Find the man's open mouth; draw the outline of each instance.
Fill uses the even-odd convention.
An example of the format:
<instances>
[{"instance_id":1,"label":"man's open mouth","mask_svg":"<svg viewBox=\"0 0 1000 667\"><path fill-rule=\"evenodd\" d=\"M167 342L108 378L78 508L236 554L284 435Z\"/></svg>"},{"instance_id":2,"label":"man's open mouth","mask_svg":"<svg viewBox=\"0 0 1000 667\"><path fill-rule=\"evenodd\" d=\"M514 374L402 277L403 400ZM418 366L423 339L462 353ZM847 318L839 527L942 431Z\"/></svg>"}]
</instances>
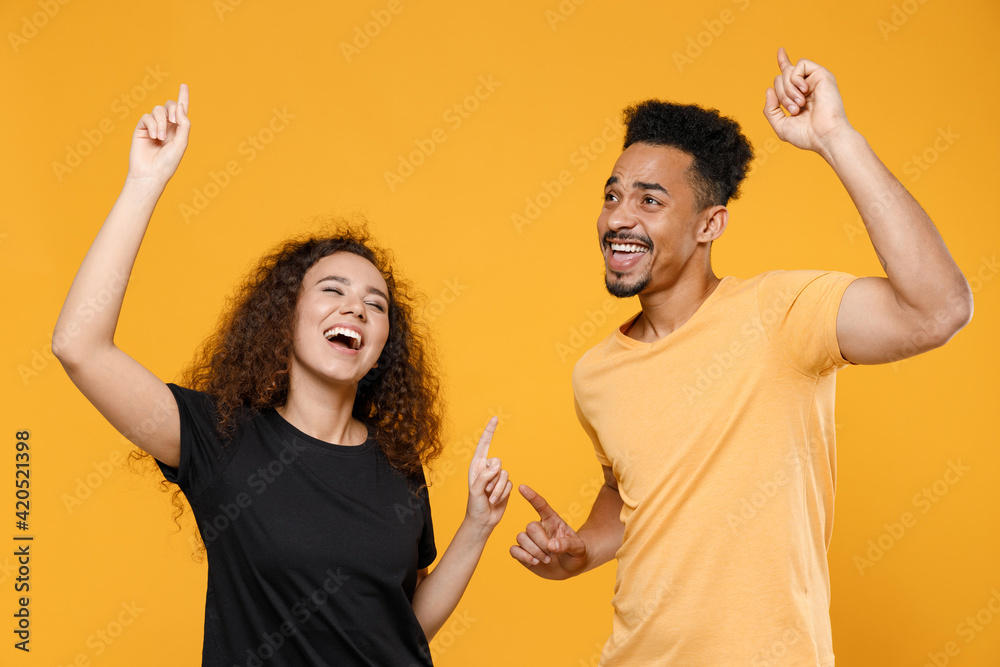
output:
<instances>
[{"instance_id":1,"label":"man's open mouth","mask_svg":"<svg viewBox=\"0 0 1000 667\"><path fill-rule=\"evenodd\" d=\"M632 243L609 242L610 247L613 252L618 253L645 253L649 252L649 248L643 245Z\"/></svg>"}]
</instances>

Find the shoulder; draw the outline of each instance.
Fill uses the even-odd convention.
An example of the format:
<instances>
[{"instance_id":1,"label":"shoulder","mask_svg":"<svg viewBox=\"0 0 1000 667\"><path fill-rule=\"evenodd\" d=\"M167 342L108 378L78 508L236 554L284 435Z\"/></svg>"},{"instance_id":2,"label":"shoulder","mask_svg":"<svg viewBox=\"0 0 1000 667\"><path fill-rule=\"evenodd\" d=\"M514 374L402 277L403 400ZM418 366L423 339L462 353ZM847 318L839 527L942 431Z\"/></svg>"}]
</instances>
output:
<instances>
[{"instance_id":1,"label":"shoulder","mask_svg":"<svg viewBox=\"0 0 1000 667\"><path fill-rule=\"evenodd\" d=\"M574 387L576 386L579 378L600 363L608 354L613 347L621 329L638 316L638 313L621 323L620 323L606 336L596 344L585 351L574 365L572 373L572 382Z\"/></svg>"},{"instance_id":2,"label":"shoulder","mask_svg":"<svg viewBox=\"0 0 1000 667\"><path fill-rule=\"evenodd\" d=\"M845 290L856 277L842 272L822 270L792 270L788 271L772 271L762 274L758 278L756 292L761 313L782 312L801 306L806 308L817 307L830 301L838 301Z\"/></svg>"},{"instance_id":3,"label":"shoulder","mask_svg":"<svg viewBox=\"0 0 1000 667\"><path fill-rule=\"evenodd\" d=\"M198 430L211 432L222 440L229 440L253 419L264 419L269 410L260 412L241 404L226 412L226 407L219 398L206 392L170 383L166 383L176 401L182 423L189 423ZM223 424L223 414L227 416ZM221 437L224 431L227 437Z\"/></svg>"},{"instance_id":4,"label":"shoulder","mask_svg":"<svg viewBox=\"0 0 1000 667\"><path fill-rule=\"evenodd\" d=\"M764 294L778 293L795 294L815 283L827 284L843 282L849 282L855 279L854 275L836 271L809 269L801 270L774 270L762 273L746 281L755 285L759 293Z\"/></svg>"},{"instance_id":5,"label":"shoulder","mask_svg":"<svg viewBox=\"0 0 1000 667\"><path fill-rule=\"evenodd\" d=\"M210 395L205 392L185 387L172 383L167 383L167 386L174 397L180 409L185 409L197 415L204 416L218 417L218 411L216 402Z\"/></svg>"},{"instance_id":6,"label":"shoulder","mask_svg":"<svg viewBox=\"0 0 1000 667\"><path fill-rule=\"evenodd\" d=\"M363 465L370 465L372 460L380 470L388 472L392 484L404 485L412 491L426 496L428 484L425 473L424 466L426 462L422 462L412 471L408 468L414 461L410 456L398 453L394 456L387 449L383 441L376 436L375 428L368 424L369 431L368 436L365 442L355 448L340 448L341 453L347 452L351 455L347 458Z\"/></svg>"}]
</instances>

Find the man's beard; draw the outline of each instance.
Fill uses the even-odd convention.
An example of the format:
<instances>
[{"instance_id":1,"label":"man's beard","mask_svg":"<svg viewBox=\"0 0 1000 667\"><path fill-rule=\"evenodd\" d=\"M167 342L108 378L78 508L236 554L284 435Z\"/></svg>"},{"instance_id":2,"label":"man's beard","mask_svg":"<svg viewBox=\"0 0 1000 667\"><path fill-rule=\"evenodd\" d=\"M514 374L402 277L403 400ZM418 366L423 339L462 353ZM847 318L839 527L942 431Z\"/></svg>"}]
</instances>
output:
<instances>
[{"instance_id":1,"label":"man's beard","mask_svg":"<svg viewBox=\"0 0 1000 667\"><path fill-rule=\"evenodd\" d=\"M621 280L624 274L606 269L605 274L605 282L606 288L611 295L621 298L626 298L638 295L648 286L652 278L650 265L642 276L634 283L630 285ZM638 241L645 245L648 253L652 253L653 243L647 236L633 233L621 233L617 234L609 230L604 235L602 239L602 249L609 246L612 241L624 243L631 241ZM612 280L609 274L613 275L618 280Z\"/></svg>"},{"instance_id":2,"label":"man's beard","mask_svg":"<svg viewBox=\"0 0 1000 667\"><path fill-rule=\"evenodd\" d=\"M638 295L646 288L651 281L651 271L647 270L645 274L640 277L638 281L630 285L621 280L621 273L605 271L605 282L606 288L611 295L621 298L626 298ZM609 272L619 279L614 281L608 276Z\"/></svg>"}]
</instances>

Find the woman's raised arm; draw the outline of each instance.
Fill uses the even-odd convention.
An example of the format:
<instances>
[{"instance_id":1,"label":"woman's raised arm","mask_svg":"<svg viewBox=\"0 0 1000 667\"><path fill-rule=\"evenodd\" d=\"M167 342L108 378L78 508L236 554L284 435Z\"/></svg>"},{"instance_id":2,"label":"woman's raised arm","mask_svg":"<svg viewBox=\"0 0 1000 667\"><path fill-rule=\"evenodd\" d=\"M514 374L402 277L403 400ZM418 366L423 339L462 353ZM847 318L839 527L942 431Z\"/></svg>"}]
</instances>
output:
<instances>
[{"instance_id":1,"label":"woman's raised arm","mask_svg":"<svg viewBox=\"0 0 1000 667\"><path fill-rule=\"evenodd\" d=\"M187 114L189 97L187 86L181 83L178 99L156 107L141 118L133 134L126 181L120 194L84 259L71 286L54 330L52 349L73 382L114 427L140 448L167 464L176 467L180 459L180 434L176 403L166 385L141 364L115 346L114 336L129 277L154 208L167 183L175 172L187 146L190 126Z\"/></svg>"}]
</instances>

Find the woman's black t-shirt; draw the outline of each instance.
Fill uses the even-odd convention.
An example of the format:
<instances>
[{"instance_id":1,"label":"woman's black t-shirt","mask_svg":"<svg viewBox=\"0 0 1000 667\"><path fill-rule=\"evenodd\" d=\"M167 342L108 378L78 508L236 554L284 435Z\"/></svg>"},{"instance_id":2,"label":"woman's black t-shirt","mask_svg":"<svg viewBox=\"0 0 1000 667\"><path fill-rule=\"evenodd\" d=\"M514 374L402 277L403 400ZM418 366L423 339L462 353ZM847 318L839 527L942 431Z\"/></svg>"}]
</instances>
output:
<instances>
[{"instance_id":1,"label":"woman's black t-shirt","mask_svg":"<svg viewBox=\"0 0 1000 667\"><path fill-rule=\"evenodd\" d=\"M272 409L241 420L231 441L224 447L216 434L217 414L209 395L169 384L180 410L181 458L177 469L158 462L166 479L179 485L191 505L207 550L208 570L203 667L406 666L432 665L428 644L411 606L418 570L430 565L436 557L429 502L421 479L409 480L391 466L373 439L355 447L325 443L298 430Z\"/></svg>"}]
</instances>

